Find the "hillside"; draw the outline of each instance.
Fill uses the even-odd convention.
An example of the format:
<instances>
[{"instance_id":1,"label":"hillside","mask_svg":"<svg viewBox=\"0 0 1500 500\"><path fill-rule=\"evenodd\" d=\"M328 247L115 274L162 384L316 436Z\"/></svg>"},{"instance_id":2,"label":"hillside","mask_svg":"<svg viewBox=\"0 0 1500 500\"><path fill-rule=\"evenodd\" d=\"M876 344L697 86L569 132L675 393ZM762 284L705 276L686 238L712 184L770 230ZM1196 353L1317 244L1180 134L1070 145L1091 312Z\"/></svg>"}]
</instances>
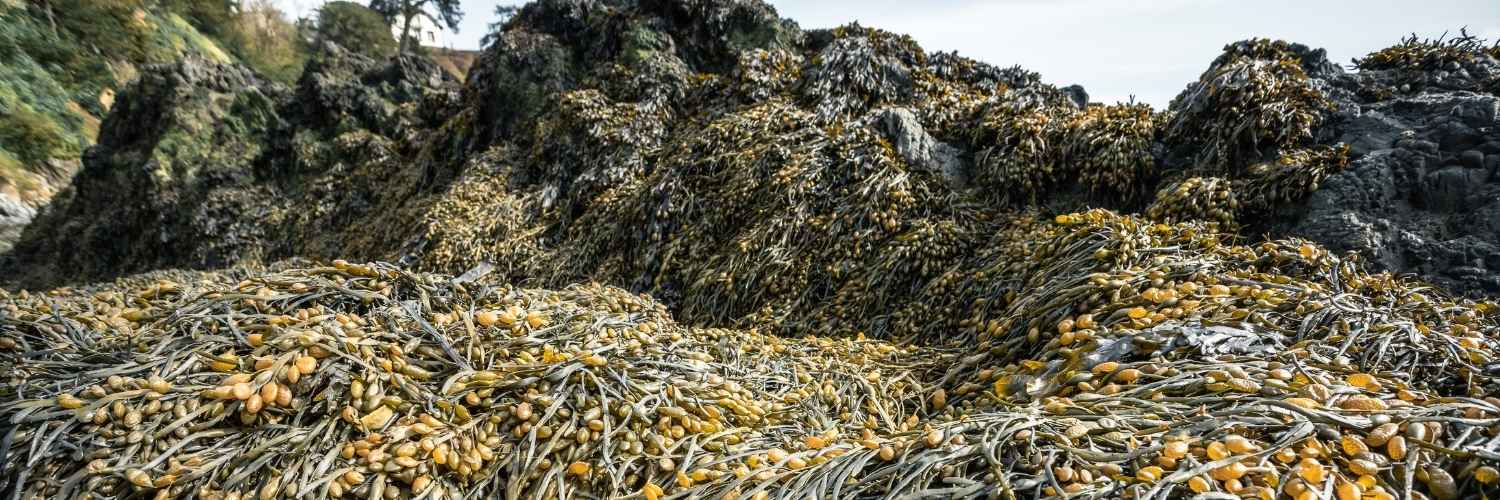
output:
<instances>
[{"instance_id":1,"label":"hillside","mask_svg":"<svg viewBox=\"0 0 1500 500\"><path fill-rule=\"evenodd\" d=\"M479 51L439 48L427 49L429 57L453 77L461 81L467 74L479 55Z\"/></svg>"},{"instance_id":2,"label":"hillside","mask_svg":"<svg viewBox=\"0 0 1500 500\"><path fill-rule=\"evenodd\" d=\"M1084 498L1479 498L1500 495L1500 171L1500 45L1470 37L1405 40L1342 67L1317 48L1266 38L1231 42L1168 107L1090 102L1085 88L1050 84L1040 74L923 49L910 37L858 25L807 31L758 0L542 0L523 7L460 80L441 64L418 56L374 61L329 43L318 47L295 86L272 83L236 63L193 57L142 68L138 82L121 90L71 185L47 204L0 264L0 359L9 370L0 415L17 424L18 444L96 436L81 454L34 444L0 460L86 481L50 482L17 471L0 474L28 494L288 495L717 498L1079 497Z\"/></svg>"},{"instance_id":3,"label":"hillside","mask_svg":"<svg viewBox=\"0 0 1500 500\"><path fill-rule=\"evenodd\" d=\"M141 2L68 0L34 3L11 0L0 2L0 251L8 250L26 224L54 194L65 188L81 165L82 153L95 142L102 118L108 113L120 88L136 77L143 65L169 63L189 54L228 63L232 57L213 40L203 34L178 11Z\"/></svg>"}]
</instances>

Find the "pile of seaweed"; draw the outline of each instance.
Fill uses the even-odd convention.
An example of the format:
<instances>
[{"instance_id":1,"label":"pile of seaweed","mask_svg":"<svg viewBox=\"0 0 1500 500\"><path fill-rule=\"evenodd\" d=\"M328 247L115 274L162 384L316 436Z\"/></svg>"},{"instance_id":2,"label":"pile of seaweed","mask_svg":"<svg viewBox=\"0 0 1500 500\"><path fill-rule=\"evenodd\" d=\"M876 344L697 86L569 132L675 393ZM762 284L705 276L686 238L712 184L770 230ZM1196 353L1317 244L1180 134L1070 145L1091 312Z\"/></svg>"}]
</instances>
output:
<instances>
[{"instance_id":1,"label":"pile of seaweed","mask_svg":"<svg viewBox=\"0 0 1500 500\"><path fill-rule=\"evenodd\" d=\"M432 63L409 57L381 63L324 46L293 91L263 85L242 69L193 60L156 68L122 95L84 169L0 264L9 285L34 289L0 297L0 357L7 368L0 414L13 429L1 479L30 495L381 496L897 497L906 495L1135 497L1455 498L1497 494L1500 431L1498 305L1481 297L1500 288L1500 227L1465 214L1500 213L1499 61L1488 42L1413 39L1360 60L1351 74L1305 45L1262 39L1233 43L1164 111L1140 103L1091 104L1082 88L1048 85L1035 73L922 50L912 38L856 25L805 32L760 2L543 0L520 9L459 85ZM64 286L172 268L226 269L197 275L176 271L81 287Z\"/></svg>"},{"instance_id":2,"label":"pile of seaweed","mask_svg":"<svg viewBox=\"0 0 1500 500\"><path fill-rule=\"evenodd\" d=\"M1286 239L1249 247L1228 244L1206 223L1159 224L1099 210L1016 222L994 274L1024 285L963 312L975 332L940 343L895 344L858 335L783 337L755 330L680 327L658 301L591 283L552 291L512 287L479 270L459 277L408 272L387 264L290 265L272 272L159 273L86 288L3 295L7 320L0 327L6 440L5 485L25 497L125 496L457 498L498 495L533 498L618 496L767 498L940 496L1162 498L1216 493L1249 498L1475 498L1500 493L1500 381L1496 375L1500 304L1460 300L1389 274L1369 274L1307 242Z\"/></svg>"}]
</instances>

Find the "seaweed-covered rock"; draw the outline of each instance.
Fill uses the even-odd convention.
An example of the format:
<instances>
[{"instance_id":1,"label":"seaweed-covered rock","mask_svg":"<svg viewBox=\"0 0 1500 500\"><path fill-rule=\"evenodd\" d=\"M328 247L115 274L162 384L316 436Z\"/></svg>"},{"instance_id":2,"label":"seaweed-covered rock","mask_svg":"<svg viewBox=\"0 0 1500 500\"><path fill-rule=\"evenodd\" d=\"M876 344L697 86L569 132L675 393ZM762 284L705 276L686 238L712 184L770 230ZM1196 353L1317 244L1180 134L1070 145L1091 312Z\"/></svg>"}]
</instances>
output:
<instances>
[{"instance_id":1,"label":"seaweed-covered rock","mask_svg":"<svg viewBox=\"0 0 1500 500\"><path fill-rule=\"evenodd\" d=\"M1317 128L1335 108L1322 88L1324 79L1338 76L1343 70L1328 62L1322 50L1277 40L1254 39L1229 45L1198 80L1181 93L1171 104L1172 120L1166 125L1165 140L1173 155L1170 160L1184 168L1204 169L1217 172L1232 172L1253 162L1274 158L1280 149L1308 144L1315 140Z\"/></svg>"},{"instance_id":2,"label":"seaweed-covered rock","mask_svg":"<svg viewBox=\"0 0 1500 500\"><path fill-rule=\"evenodd\" d=\"M399 137L402 132L401 114L396 105L400 103L421 101L433 89L456 87L456 80L427 58L410 54L383 61L373 60L327 42L308 63L298 84L295 100L300 106L291 109L297 112L296 120L303 126L330 129L364 128L392 137Z\"/></svg>"},{"instance_id":3,"label":"seaweed-covered rock","mask_svg":"<svg viewBox=\"0 0 1500 500\"><path fill-rule=\"evenodd\" d=\"M662 31L670 32L679 49L675 54L691 67L718 73L725 72L733 67L742 53L754 50L774 50L790 48L802 41L803 33L793 21L780 17L768 3L757 1L701 0L645 0L639 3L641 10L652 13L664 20Z\"/></svg>"},{"instance_id":4,"label":"seaweed-covered rock","mask_svg":"<svg viewBox=\"0 0 1500 500\"><path fill-rule=\"evenodd\" d=\"M416 58L372 62L326 46L295 88L265 106L232 107L213 115L257 124L257 108L274 117L224 144L251 147L209 169L187 148L161 149L160 161L220 174L213 182L172 180L161 197L142 187L134 197L180 201L192 214L149 208L159 225L83 220L82 210L53 218L180 242L169 249L122 257L117 272L160 267L212 267L294 256L388 259L428 270L459 272L488 262L515 279L559 285L593 279L656 294L690 322L861 329L875 335L911 335L959 321L922 309L976 270L968 255L1020 212L1067 213L1097 206L1142 213L1159 223L1209 219L1238 237L1302 235L1341 250L1357 251L1384 269L1414 272L1467 293L1485 290L1494 235L1460 208L1488 208L1497 165L1493 99L1485 79L1494 49L1474 42L1404 42L1395 52L1372 55L1361 72L1345 72L1320 50L1280 40L1232 42L1166 111L1135 103L1091 103L1081 86L1055 86L1019 67L1001 68L948 53L927 53L910 37L855 25L804 32L762 2L725 0L658 1L542 0L523 7L478 59L460 91L433 65ZM1472 77L1459 87L1409 84L1455 62ZM39 228L32 248L55 248L67 237ZM101 275L106 267L68 266L59 280ZM13 254L10 265L23 267L43 254L30 250ZM137 163L101 148L96 162ZM90 192L75 195L105 207L113 198ZM161 127L148 125L111 133L148 133Z\"/></svg>"},{"instance_id":5,"label":"seaweed-covered rock","mask_svg":"<svg viewBox=\"0 0 1500 500\"><path fill-rule=\"evenodd\" d=\"M1414 34L1403 39L1400 43L1354 60L1355 65L1363 72L1379 75L1360 89L1362 96L1377 97L1395 95L1409 95L1426 92L1465 91L1500 93L1500 41L1489 42L1469 34L1466 29L1461 29L1457 36L1423 39Z\"/></svg>"},{"instance_id":6,"label":"seaweed-covered rock","mask_svg":"<svg viewBox=\"0 0 1500 500\"><path fill-rule=\"evenodd\" d=\"M266 229L255 220L259 214L244 212L244 200L258 194L251 161L267 147L262 134L280 125L274 102L283 89L261 81L244 69L190 57L178 63L148 68L137 82L124 90L100 131L99 144L89 150L72 186L59 195L28 227L7 260L18 282L74 277L96 277L192 263L196 266L215 267L231 265L247 243L259 239ZM218 187L239 187L244 191L228 196L209 196L209 192Z\"/></svg>"},{"instance_id":7,"label":"seaweed-covered rock","mask_svg":"<svg viewBox=\"0 0 1500 500\"><path fill-rule=\"evenodd\" d=\"M422 124L417 101L455 86L436 65L402 60L379 64L330 46L318 64L309 69L298 92L259 79L244 68L194 58L148 68L137 82L123 91L101 130L99 144L88 151L74 186L42 211L1 265L18 284L101 278L131 272L173 267L218 268L292 255L318 255L330 237L321 228L336 227L365 218L351 215L379 212L382 196L400 197L401 166L391 134L407 145L414 137L406 135Z\"/></svg>"},{"instance_id":8,"label":"seaweed-covered rock","mask_svg":"<svg viewBox=\"0 0 1500 500\"><path fill-rule=\"evenodd\" d=\"M877 106L912 100L916 85L914 71L926 63L926 55L911 37L863 27L856 25L838 28L831 32L832 38L815 57L801 91L803 98L813 102L819 118L824 120L845 119L862 114Z\"/></svg>"},{"instance_id":9,"label":"seaweed-covered rock","mask_svg":"<svg viewBox=\"0 0 1500 500\"><path fill-rule=\"evenodd\" d=\"M1165 113L1137 104L1085 103L1087 92L949 54L927 54L910 38L857 26L800 33L760 1L544 0L523 8L474 67L460 94L429 65L342 58L334 48L312 65L295 94L245 81L231 68L168 67L125 96L108 125L115 145L90 152L85 178L0 270L31 269L20 284L69 282L151 267L235 267L200 280L0 294L0 361L16 368L0 387L0 410L26 444L63 436L76 446L16 446L24 496L131 493L215 497L300 493L404 496L675 497L981 497L1178 498L1203 493L1387 498L1398 488L1438 499L1496 496L1498 304L1459 296L1386 270L1413 271L1460 292L1482 292L1494 275L1495 96L1473 89L1364 92L1408 77L1378 69L1347 74L1307 46L1260 40L1233 44ZM274 274L237 271L289 255L315 259ZM88 481L60 482L25 476L34 468L53 478L98 473ZM184 425L225 439L198 440Z\"/></svg>"},{"instance_id":10,"label":"seaweed-covered rock","mask_svg":"<svg viewBox=\"0 0 1500 500\"><path fill-rule=\"evenodd\" d=\"M223 63L231 59L227 52L189 22L185 2L115 2L90 0L44 2L0 1L0 206L0 251L10 249L36 212L67 186L81 166L82 153L97 140L101 121L111 109L117 91L129 83L142 66L191 56Z\"/></svg>"}]
</instances>

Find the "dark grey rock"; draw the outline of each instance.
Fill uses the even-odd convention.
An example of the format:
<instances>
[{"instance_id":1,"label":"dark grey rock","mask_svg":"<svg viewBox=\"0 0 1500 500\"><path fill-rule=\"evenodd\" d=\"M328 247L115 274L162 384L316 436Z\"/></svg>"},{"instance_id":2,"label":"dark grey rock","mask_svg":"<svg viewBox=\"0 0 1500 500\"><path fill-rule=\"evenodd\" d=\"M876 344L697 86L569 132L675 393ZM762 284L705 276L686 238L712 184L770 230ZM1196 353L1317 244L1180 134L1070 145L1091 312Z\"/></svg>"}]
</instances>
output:
<instances>
[{"instance_id":1,"label":"dark grey rock","mask_svg":"<svg viewBox=\"0 0 1500 500\"><path fill-rule=\"evenodd\" d=\"M1421 186L1420 196L1425 209L1436 211L1458 211L1467 208L1467 203L1472 195L1476 194L1476 190L1482 187L1488 175L1482 170L1453 165L1426 174L1426 181Z\"/></svg>"},{"instance_id":2,"label":"dark grey rock","mask_svg":"<svg viewBox=\"0 0 1500 500\"><path fill-rule=\"evenodd\" d=\"M1324 244L1337 251L1355 252L1379 269L1412 274L1461 293L1492 294L1500 290L1500 259L1495 256L1500 245L1500 221L1500 199L1500 189L1495 173L1500 164L1488 150L1500 143L1500 97L1465 90L1445 91L1427 85L1412 94L1368 102L1338 102L1340 109L1360 111L1346 113L1330 125L1338 139L1351 145L1353 161L1345 171L1330 177L1320 189L1273 224L1272 233L1305 237ZM1343 77L1341 85L1368 86L1397 75L1367 72Z\"/></svg>"},{"instance_id":3,"label":"dark grey rock","mask_svg":"<svg viewBox=\"0 0 1500 500\"><path fill-rule=\"evenodd\" d=\"M1480 169L1484 168L1484 153L1478 150L1469 150L1462 153L1459 157L1459 163L1467 168Z\"/></svg>"},{"instance_id":4,"label":"dark grey rock","mask_svg":"<svg viewBox=\"0 0 1500 500\"><path fill-rule=\"evenodd\" d=\"M1077 84L1073 84L1060 89L1066 93L1072 103L1081 110L1089 104L1089 95L1083 86Z\"/></svg>"},{"instance_id":5,"label":"dark grey rock","mask_svg":"<svg viewBox=\"0 0 1500 500\"><path fill-rule=\"evenodd\" d=\"M969 178L968 167L962 159L962 150L949 144L937 140L927 133L915 114L908 108L888 108L877 112L877 120L881 130L893 144L898 154L911 166L942 175L955 188L962 189L967 187Z\"/></svg>"}]
</instances>

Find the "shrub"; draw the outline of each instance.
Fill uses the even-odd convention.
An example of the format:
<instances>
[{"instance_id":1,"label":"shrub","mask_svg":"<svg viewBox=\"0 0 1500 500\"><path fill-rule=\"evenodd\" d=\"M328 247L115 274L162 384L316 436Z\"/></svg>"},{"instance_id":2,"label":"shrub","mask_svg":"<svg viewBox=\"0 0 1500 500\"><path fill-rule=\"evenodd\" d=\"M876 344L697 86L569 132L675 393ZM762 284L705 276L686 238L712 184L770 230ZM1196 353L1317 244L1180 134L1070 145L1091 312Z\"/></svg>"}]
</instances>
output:
<instances>
[{"instance_id":1,"label":"shrub","mask_svg":"<svg viewBox=\"0 0 1500 500\"><path fill-rule=\"evenodd\" d=\"M319 11L316 30L316 35L319 40L332 42L357 53L374 58L386 58L394 55L397 49L397 44L383 18L376 12L364 6L349 1L336 1L325 4Z\"/></svg>"},{"instance_id":2,"label":"shrub","mask_svg":"<svg viewBox=\"0 0 1500 500\"><path fill-rule=\"evenodd\" d=\"M269 0L253 0L245 5L234 21L225 37L228 45L232 47L237 56L253 69L271 79L286 82L295 81L300 74L306 59L306 49L296 26Z\"/></svg>"},{"instance_id":3,"label":"shrub","mask_svg":"<svg viewBox=\"0 0 1500 500\"><path fill-rule=\"evenodd\" d=\"M17 105L7 109L0 109L0 146L11 153L24 164L39 164L55 157L75 156L77 152L76 145L59 125L45 115L36 112L27 107Z\"/></svg>"},{"instance_id":4,"label":"shrub","mask_svg":"<svg viewBox=\"0 0 1500 500\"><path fill-rule=\"evenodd\" d=\"M164 0L163 5L169 11L179 14L203 34L215 37L222 37L230 31L235 19L234 8L238 2L234 0Z\"/></svg>"}]
</instances>

